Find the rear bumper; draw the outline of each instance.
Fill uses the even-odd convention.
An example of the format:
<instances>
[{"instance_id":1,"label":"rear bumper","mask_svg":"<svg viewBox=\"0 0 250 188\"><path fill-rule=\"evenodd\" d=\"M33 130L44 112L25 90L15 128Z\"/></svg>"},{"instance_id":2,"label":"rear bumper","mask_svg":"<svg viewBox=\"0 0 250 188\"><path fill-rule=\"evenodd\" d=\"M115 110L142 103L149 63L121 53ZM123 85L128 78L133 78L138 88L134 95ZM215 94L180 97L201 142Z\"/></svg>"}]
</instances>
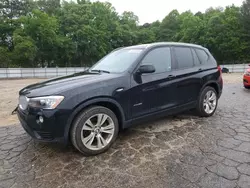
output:
<instances>
[{"instance_id":1,"label":"rear bumper","mask_svg":"<svg viewBox=\"0 0 250 188\"><path fill-rule=\"evenodd\" d=\"M221 77L221 81L220 79L218 86L219 86L218 98L220 98L222 94L223 88L223 79Z\"/></svg>"},{"instance_id":2,"label":"rear bumper","mask_svg":"<svg viewBox=\"0 0 250 188\"><path fill-rule=\"evenodd\" d=\"M218 94L218 100L220 98L222 94L222 90L220 90L220 92Z\"/></svg>"},{"instance_id":3,"label":"rear bumper","mask_svg":"<svg viewBox=\"0 0 250 188\"><path fill-rule=\"evenodd\" d=\"M38 141L45 142L54 142L67 143L67 141L64 137L64 132L66 125L66 121L64 120L66 116L58 116L57 111L55 110L47 111L45 112L41 110L33 111L29 112L25 112L18 108L17 111L17 115L20 122L25 131L34 139ZM41 116L45 119L43 123L41 123L37 121L39 116Z\"/></svg>"}]
</instances>

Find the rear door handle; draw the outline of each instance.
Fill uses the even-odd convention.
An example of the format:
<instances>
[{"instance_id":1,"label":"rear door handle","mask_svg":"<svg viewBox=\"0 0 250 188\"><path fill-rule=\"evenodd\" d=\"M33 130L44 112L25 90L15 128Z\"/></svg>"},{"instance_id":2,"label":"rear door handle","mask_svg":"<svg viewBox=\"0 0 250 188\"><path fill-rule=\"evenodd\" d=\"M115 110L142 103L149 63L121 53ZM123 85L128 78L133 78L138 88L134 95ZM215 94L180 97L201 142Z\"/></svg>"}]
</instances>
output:
<instances>
[{"instance_id":1,"label":"rear door handle","mask_svg":"<svg viewBox=\"0 0 250 188\"><path fill-rule=\"evenodd\" d=\"M175 78L177 76L173 75L169 75L168 78Z\"/></svg>"},{"instance_id":2,"label":"rear door handle","mask_svg":"<svg viewBox=\"0 0 250 188\"><path fill-rule=\"evenodd\" d=\"M199 68L198 71L200 72L204 69L201 68Z\"/></svg>"}]
</instances>

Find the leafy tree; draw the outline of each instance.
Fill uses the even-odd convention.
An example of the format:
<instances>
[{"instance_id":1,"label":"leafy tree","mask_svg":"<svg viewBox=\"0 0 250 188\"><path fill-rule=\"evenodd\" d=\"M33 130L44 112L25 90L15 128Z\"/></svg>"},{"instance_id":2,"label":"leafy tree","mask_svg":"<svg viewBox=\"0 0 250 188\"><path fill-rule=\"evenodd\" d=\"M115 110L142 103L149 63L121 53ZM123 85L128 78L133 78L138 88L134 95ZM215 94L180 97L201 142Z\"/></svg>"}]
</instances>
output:
<instances>
[{"instance_id":1,"label":"leafy tree","mask_svg":"<svg viewBox=\"0 0 250 188\"><path fill-rule=\"evenodd\" d=\"M226 8L224 12L218 11L214 12L214 16L209 15L208 23L207 23L205 28L206 32L203 38L203 42L213 53L216 57L219 62L227 61L234 61L242 59L241 55L245 49L247 44L242 39L243 28L239 21L240 17L240 8L233 6Z\"/></svg>"},{"instance_id":2,"label":"leafy tree","mask_svg":"<svg viewBox=\"0 0 250 188\"><path fill-rule=\"evenodd\" d=\"M0 46L2 46L10 48L12 47L12 35L15 29L9 22L10 21L2 18L0 18Z\"/></svg>"},{"instance_id":3,"label":"leafy tree","mask_svg":"<svg viewBox=\"0 0 250 188\"><path fill-rule=\"evenodd\" d=\"M22 36L17 33L15 33L14 36L14 40L15 48L13 51L12 55L12 59L14 63L15 64L22 67L34 67L34 60L36 56L37 51L37 47L35 46L35 42L28 36Z\"/></svg>"},{"instance_id":4,"label":"leafy tree","mask_svg":"<svg viewBox=\"0 0 250 188\"><path fill-rule=\"evenodd\" d=\"M243 21L242 19L244 27L250 32L250 0L245 0L243 3L242 8L241 6L241 10Z\"/></svg>"},{"instance_id":5,"label":"leafy tree","mask_svg":"<svg viewBox=\"0 0 250 188\"><path fill-rule=\"evenodd\" d=\"M5 47L0 47L0 68L4 68L9 67L10 59L9 61L10 55L8 49Z\"/></svg>"},{"instance_id":6,"label":"leafy tree","mask_svg":"<svg viewBox=\"0 0 250 188\"><path fill-rule=\"evenodd\" d=\"M37 6L39 9L40 10L48 14L49 15L55 15L60 8L61 7L60 0L38 0L37 2Z\"/></svg>"},{"instance_id":7,"label":"leafy tree","mask_svg":"<svg viewBox=\"0 0 250 188\"><path fill-rule=\"evenodd\" d=\"M212 8L207 9L204 13L198 12L194 14L189 11L180 13L176 10L172 11L161 21L139 25L139 19L133 12L127 11L119 15L111 4L107 2L103 3L97 1L93 2L89 0L66 1L54 0L2 0L0 3L0 67L13 66L20 66L24 67L35 66L89 66L115 48L131 45L161 41L172 41L194 43L202 45L208 48L219 62L237 62L250 60L250 0L245 0L241 7L229 6L224 9L220 7Z\"/></svg>"},{"instance_id":8,"label":"leafy tree","mask_svg":"<svg viewBox=\"0 0 250 188\"><path fill-rule=\"evenodd\" d=\"M17 31L17 32L20 36L27 37L33 40L35 45L37 48L37 52L35 60L43 66L48 65L46 66L50 66L53 61L57 59L56 58L57 49L60 44L60 36L58 33L59 25L57 20L55 17L49 16L45 13L42 12L38 10L34 10L31 14L20 18L20 22L22 26ZM30 42L28 43L24 43L26 44L30 44Z\"/></svg>"},{"instance_id":9,"label":"leafy tree","mask_svg":"<svg viewBox=\"0 0 250 188\"><path fill-rule=\"evenodd\" d=\"M135 29L136 29L139 22L139 20L138 16L137 16L132 12L126 11L122 13L120 20L121 24L125 25L127 24L130 28Z\"/></svg>"},{"instance_id":10,"label":"leafy tree","mask_svg":"<svg viewBox=\"0 0 250 188\"><path fill-rule=\"evenodd\" d=\"M250 59L250 53L249 55L250 47L250 0L245 0L243 3L242 7L241 8L241 19L240 19L242 26L243 24L244 29L244 33L242 34L243 40L243 41L247 42L247 46L245 51L244 52L243 57L247 57L247 59Z\"/></svg>"},{"instance_id":11,"label":"leafy tree","mask_svg":"<svg viewBox=\"0 0 250 188\"><path fill-rule=\"evenodd\" d=\"M11 20L13 20L20 17L20 16L25 15L29 12L30 12L32 8L35 8L32 5L34 4L30 1L28 0L1 0L0 3L0 15L1 17L6 19L7 18Z\"/></svg>"},{"instance_id":12,"label":"leafy tree","mask_svg":"<svg viewBox=\"0 0 250 188\"><path fill-rule=\"evenodd\" d=\"M162 41L176 41L176 34L180 29L180 23L178 18L180 15L178 11L176 10L174 10L170 12L163 20L160 27L159 39Z\"/></svg>"}]
</instances>

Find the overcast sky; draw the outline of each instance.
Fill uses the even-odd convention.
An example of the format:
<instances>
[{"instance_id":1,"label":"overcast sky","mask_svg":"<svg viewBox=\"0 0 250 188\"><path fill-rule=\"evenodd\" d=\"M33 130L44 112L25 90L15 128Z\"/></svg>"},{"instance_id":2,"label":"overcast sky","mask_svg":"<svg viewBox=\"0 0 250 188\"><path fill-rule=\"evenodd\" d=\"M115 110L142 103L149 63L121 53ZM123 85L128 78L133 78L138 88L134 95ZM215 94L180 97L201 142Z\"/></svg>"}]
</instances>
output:
<instances>
[{"instance_id":1,"label":"overcast sky","mask_svg":"<svg viewBox=\"0 0 250 188\"><path fill-rule=\"evenodd\" d=\"M120 14L124 11L132 11L139 17L140 23L141 24L148 22L152 22L158 20L162 20L171 10L176 9L180 12L187 11L185 10L190 10L195 13L199 11L205 12L204 11L208 8L212 6L212 7L216 7L221 6L223 7L234 4L238 6L242 4L243 0L98 0L103 2L106 1L110 2Z\"/></svg>"}]
</instances>

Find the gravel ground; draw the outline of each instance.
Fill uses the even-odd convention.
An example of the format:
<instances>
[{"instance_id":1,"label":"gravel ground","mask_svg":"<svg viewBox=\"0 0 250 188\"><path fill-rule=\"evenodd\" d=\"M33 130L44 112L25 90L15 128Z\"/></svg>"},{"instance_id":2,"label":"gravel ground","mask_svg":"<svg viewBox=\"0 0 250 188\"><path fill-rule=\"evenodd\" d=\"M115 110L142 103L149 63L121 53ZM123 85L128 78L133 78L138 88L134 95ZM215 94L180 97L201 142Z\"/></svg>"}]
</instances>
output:
<instances>
[{"instance_id":1,"label":"gravel ground","mask_svg":"<svg viewBox=\"0 0 250 188\"><path fill-rule=\"evenodd\" d=\"M0 126L0 187L24 188L47 187L94 187L112 187L175 188L250 188L250 123L249 108L246 104L250 104L250 90L243 89L240 75L233 74L224 76L224 89L217 111L213 117L207 118L201 118L189 113L182 114L172 117L168 117L131 128L121 133L118 139L111 149L105 153L94 157L84 157L70 146L64 147L57 144L36 143L26 134L18 123L11 126ZM22 86L21 82L13 91L15 92ZM6 81L15 83L15 81Z\"/></svg>"}]
</instances>

